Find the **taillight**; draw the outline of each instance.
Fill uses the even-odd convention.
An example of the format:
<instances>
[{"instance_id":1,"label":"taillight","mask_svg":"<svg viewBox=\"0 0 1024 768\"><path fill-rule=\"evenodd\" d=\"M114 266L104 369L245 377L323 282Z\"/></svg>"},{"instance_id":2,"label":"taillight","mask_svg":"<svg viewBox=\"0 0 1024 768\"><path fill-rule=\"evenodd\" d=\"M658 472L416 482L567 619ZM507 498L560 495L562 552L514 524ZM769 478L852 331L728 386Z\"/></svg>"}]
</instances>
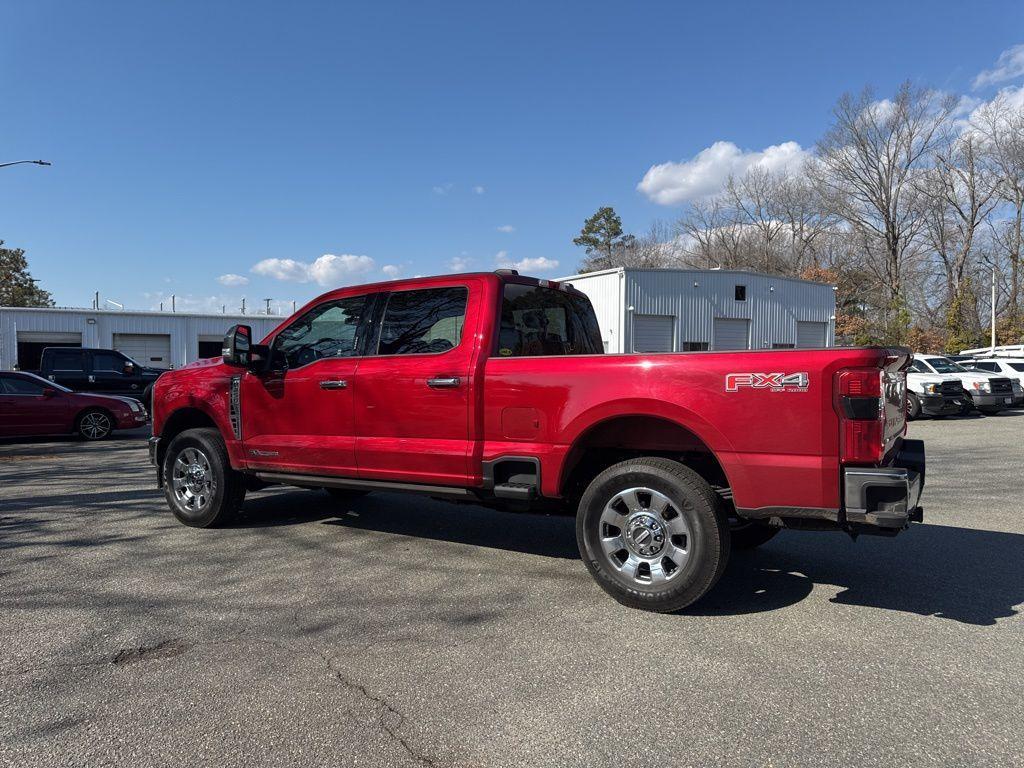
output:
<instances>
[{"instance_id":1,"label":"taillight","mask_svg":"<svg viewBox=\"0 0 1024 768\"><path fill-rule=\"evenodd\" d=\"M838 372L835 378L836 408L840 421L840 461L846 463L858 463L877 464L882 460L884 451L885 410L883 396L882 370L875 368L861 369L848 369Z\"/></svg>"}]
</instances>

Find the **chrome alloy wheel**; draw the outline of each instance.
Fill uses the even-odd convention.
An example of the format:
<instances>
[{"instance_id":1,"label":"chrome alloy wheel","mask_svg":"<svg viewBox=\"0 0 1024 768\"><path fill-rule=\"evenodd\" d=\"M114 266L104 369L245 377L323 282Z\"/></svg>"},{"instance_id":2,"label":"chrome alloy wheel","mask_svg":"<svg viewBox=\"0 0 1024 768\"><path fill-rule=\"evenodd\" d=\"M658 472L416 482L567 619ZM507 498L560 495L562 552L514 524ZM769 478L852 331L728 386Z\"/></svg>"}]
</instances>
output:
<instances>
[{"instance_id":1,"label":"chrome alloy wheel","mask_svg":"<svg viewBox=\"0 0 1024 768\"><path fill-rule=\"evenodd\" d=\"M184 509L193 512L200 512L210 504L216 488L213 472L208 458L202 451L193 447L187 447L179 454L173 466L171 482L175 498Z\"/></svg>"},{"instance_id":2,"label":"chrome alloy wheel","mask_svg":"<svg viewBox=\"0 0 1024 768\"><path fill-rule=\"evenodd\" d=\"M691 533L685 518L667 496L650 488L635 487L618 492L605 506L600 518L600 542L609 563L617 572L640 585L657 585L670 581L683 571L691 553Z\"/></svg>"},{"instance_id":3,"label":"chrome alloy wheel","mask_svg":"<svg viewBox=\"0 0 1024 768\"><path fill-rule=\"evenodd\" d=\"M97 440L105 437L111 432L111 419L105 414L98 411L92 411L82 416L79 425L79 430L83 436L91 440Z\"/></svg>"}]
</instances>

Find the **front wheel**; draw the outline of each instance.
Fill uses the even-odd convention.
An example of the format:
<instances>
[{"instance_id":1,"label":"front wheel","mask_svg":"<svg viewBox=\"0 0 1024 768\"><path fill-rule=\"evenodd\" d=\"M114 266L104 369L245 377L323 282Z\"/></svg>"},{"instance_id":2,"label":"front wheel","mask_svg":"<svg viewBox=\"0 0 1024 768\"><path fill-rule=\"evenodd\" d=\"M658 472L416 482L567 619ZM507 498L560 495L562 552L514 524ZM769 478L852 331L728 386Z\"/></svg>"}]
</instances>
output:
<instances>
[{"instance_id":1,"label":"front wheel","mask_svg":"<svg viewBox=\"0 0 1024 768\"><path fill-rule=\"evenodd\" d=\"M906 415L908 420L914 420L920 417L922 408L920 401L916 394L912 392L908 392L906 402Z\"/></svg>"},{"instance_id":2,"label":"front wheel","mask_svg":"<svg viewBox=\"0 0 1024 768\"><path fill-rule=\"evenodd\" d=\"M102 440L110 436L114 425L112 417L105 411L97 409L84 411L78 418L76 424L76 432L84 439L90 441Z\"/></svg>"},{"instance_id":3,"label":"front wheel","mask_svg":"<svg viewBox=\"0 0 1024 768\"><path fill-rule=\"evenodd\" d=\"M183 524L194 527L213 527L227 524L241 507L246 491L243 477L231 468L224 443L218 430L209 428L198 428L184 431L173 439L168 447L162 467L165 496L174 515Z\"/></svg>"},{"instance_id":4,"label":"front wheel","mask_svg":"<svg viewBox=\"0 0 1024 768\"><path fill-rule=\"evenodd\" d=\"M592 576L607 593L626 606L657 612L675 612L697 601L718 581L728 560L730 543L728 523L709 484L691 469L675 461L657 457L645 457L617 463L599 474L584 492L577 515L577 541L581 556Z\"/></svg>"}]
</instances>

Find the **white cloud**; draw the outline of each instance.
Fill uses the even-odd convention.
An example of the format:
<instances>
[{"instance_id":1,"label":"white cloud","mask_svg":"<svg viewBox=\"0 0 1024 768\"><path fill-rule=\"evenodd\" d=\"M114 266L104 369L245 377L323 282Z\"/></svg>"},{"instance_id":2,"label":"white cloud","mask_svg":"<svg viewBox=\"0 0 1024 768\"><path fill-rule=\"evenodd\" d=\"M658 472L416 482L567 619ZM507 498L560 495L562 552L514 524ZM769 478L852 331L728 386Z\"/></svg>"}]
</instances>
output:
<instances>
[{"instance_id":1,"label":"white cloud","mask_svg":"<svg viewBox=\"0 0 1024 768\"><path fill-rule=\"evenodd\" d=\"M246 277L241 275L230 273L221 275L216 280L222 285L230 287L244 286L249 284L250 280Z\"/></svg>"},{"instance_id":2,"label":"white cloud","mask_svg":"<svg viewBox=\"0 0 1024 768\"><path fill-rule=\"evenodd\" d=\"M251 272L279 280L295 282L315 282L322 286L342 284L369 273L375 269L375 261L368 256L345 254L340 255L324 254L311 263L288 259L271 258L260 261L251 268Z\"/></svg>"},{"instance_id":3,"label":"white cloud","mask_svg":"<svg viewBox=\"0 0 1024 768\"><path fill-rule=\"evenodd\" d=\"M402 270L401 266L388 264L381 267L381 272L387 277L392 279L396 278L401 274Z\"/></svg>"},{"instance_id":4,"label":"white cloud","mask_svg":"<svg viewBox=\"0 0 1024 768\"><path fill-rule=\"evenodd\" d=\"M450 193L454 187L454 184L450 183L444 183L446 184L437 185L432 188L433 194L440 196L444 196Z\"/></svg>"},{"instance_id":5,"label":"white cloud","mask_svg":"<svg viewBox=\"0 0 1024 768\"><path fill-rule=\"evenodd\" d=\"M452 272L465 272L473 263L473 259L464 254L459 256L454 257L447 262L446 267Z\"/></svg>"},{"instance_id":6,"label":"white cloud","mask_svg":"<svg viewBox=\"0 0 1024 768\"><path fill-rule=\"evenodd\" d=\"M973 89L978 89L990 85L1024 76L1024 44L1018 44L1002 52L998 58L993 69L983 71L976 76L972 84Z\"/></svg>"},{"instance_id":7,"label":"white cloud","mask_svg":"<svg viewBox=\"0 0 1024 768\"><path fill-rule=\"evenodd\" d=\"M497 231L504 233L512 233L516 231L515 226L509 224L505 224L497 227Z\"/></svg>"},{"instance_id":8,"label":"white cloud","mask_svg":"<svg viewBox=\"0 0 1024 768\"><path fill-rule=\"evenodd\" d=\"M481 185L475 185L473 189L474 194L481 195L485 194L485 187Z\"/></svg>"},{"instance_id":9,"label":"white cloud","mask_svg":"<svg viewBox=\"0 0 1024 768\"><path fill-rule=\"evenodd\" d=\"M523 273L528 273L545 272L555 270L559 267L559 261L544 257L526 258L517 261L513 261L509 256L507 251L501 250L495 256L495 263L501 268L511 268Z\"/></svg>"},{"instance_id":10,"label":"white cloud","mask_svg":"<svg viewBox=\"0 0 1024 768\"><path fill-rule=\"evenodd\" d=\"M674 205L709 198L721 193L729 175L740 175L752 167L759 167L771 172L791 173L797 171L811 154L794 141L770 146L760 151L743 151L732 142L720 141L701 151L690 160L679 162L669 162L651 166L636 188L654 202L664 205Z\"/></svg>"}]
</instances>

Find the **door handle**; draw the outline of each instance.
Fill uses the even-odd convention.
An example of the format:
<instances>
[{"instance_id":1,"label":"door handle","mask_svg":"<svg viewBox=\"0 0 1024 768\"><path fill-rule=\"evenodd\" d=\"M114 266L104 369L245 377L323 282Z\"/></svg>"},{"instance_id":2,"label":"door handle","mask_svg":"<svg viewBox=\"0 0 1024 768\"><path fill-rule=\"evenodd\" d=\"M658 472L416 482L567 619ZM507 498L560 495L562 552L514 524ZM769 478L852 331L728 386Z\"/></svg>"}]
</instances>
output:
<instances>
[{"instance_id":1,"label":"door handle","mask_svg":"<svg viewBox=\"0 0 1024 768\"><path fill-rule=\"evenodd\" d=\"M442 377L429 378L426 383L429 387L437 389L440 388L455 388L460 386L462 380L458 377L450 376L446 376Z\"/></svg>"},{"instance_id":2,"label":"door handle","mask_svg":"<svg viewBox=\"0 0 1024 768\"><path fill-rule=\"evenodd\" d=\"M330 390L347 389L347 380L322 380L318 383L321 389Z\"/></svg>"}]
</instances>

